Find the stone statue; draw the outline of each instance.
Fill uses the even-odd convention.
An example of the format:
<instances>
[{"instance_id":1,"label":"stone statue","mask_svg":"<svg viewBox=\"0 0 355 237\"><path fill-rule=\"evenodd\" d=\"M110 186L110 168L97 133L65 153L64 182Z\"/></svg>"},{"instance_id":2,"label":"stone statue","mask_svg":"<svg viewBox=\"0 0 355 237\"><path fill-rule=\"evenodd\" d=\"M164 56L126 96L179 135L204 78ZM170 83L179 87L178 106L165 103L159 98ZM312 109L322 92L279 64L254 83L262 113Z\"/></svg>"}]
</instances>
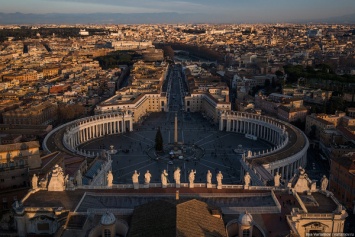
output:
<instances>
[{"instance_id":1,"label":"stone statue","mask_svg":"<svg viewBox=\"0 0 355 237\"><path fill-rule=\"evenodd\" d=\"M181 171L179 167L174 171L174 178L176 185L180 185L180 175L181 177L180 171Z\"/></svg>"},{"instance_id":2,"label":"stone statue","mask_svg":"<svg viewBox=\"0 0 355 237\"><path fill-rule=\"evenodd\" d=\"M280 185L280 180L281 176L277 171L276 174L274 177L274 185L275 187L279 187Z\"/></svg>"},{"instance_id":3,"label":"stone statue","mask_svg":"<svg viewBox=\"0 0 355 237\"><path fill-rule=\"evenodd\" d=\"M57 166L57 170L58 176L57 176L60 183L64 186L65 184L65 180L64 173L62 169L59 165L55 165Z\"/></svg>"},{"instance_id":4,"label":"stone statue","mask_svg":"<svg viewBox=\"0 0 355 237\"><path fill-rule=\"evenodd\" d=\"M49 177L48 179L48 172L46 175L46 178L41 178L39 182L39 187L42 188L47 188L48 181Z\"/></svg>"},{"instance_id":5,"label":"stone statue","mask_svg":"<svg viewBox=\"0 0 355 237\"><path fill-rule=\"evenodd\" d=\"M134 184L135 184L139 183L138 177L141 175L138 173L137 172L135 169L133 176L132 174L132 180Z\"/></svg>"},{"instance_id":6,"label":"stone statue","mask_svg":"<svg viewBox=\"0 0 355 237\"><path fill-rule=\"evenodd\" d=\"M326 191L328 184L328 180L326 176L324 174L323 177L321 180L321 189L322 191Z\"/></svg>"},{"instance_id":7,"label":"stone statue","mask_svg":"<svg viewBox=\"0 0 355 237\"><path fill-rule=\"evenodd\" d=\"M250 184L251 178L249 174L249 172L246 172L245 176L244 177L244 182L245 186L249 186Z\"/></svg>"},{"instance_id":8,"label":"stone statue","mask_svg":"<svg viewBox=\"0 0 355 237\"><path fill-rule=\"evenodd\" d=\"M64 182L64 184L67 188L68 187L69 175L68 173L65 177Z\"/></svg>"},{"instance_id":9,"label":"stone statue","mask_svg":"<svg viewBox=\"0 0 355 237\"><path fill-rule=\"evenodd\" d=\"M57 164L56 164L51 173L51 177L49 181L48 187L48 191L64 191L65 189L65 182L63 169Z\"/></svg>"},{"instance_id":10,"label":"stone statue","mask_svg":"<svg viewBox=\"0 0 355 237\"><path fill-rule=\"evenodd\" d=\"M82 186L82 175L80 169L77 171L77 174L75 178L75 179L77 186Z\"/></svg>"},{"instance_id":11,"label":"stone statue","mask_svg":"<svg viewBox=\"0 0 355 237\"><path fill-rule=\"evenodd\" d=\"M38 175L37 177L35 173L32 178L32 189L37 189L38 187Z\"/></svg>"},{"instance_id":12,"label":"stone statue","mask_svg":"<svg viewBox=\"0 0 355 237\"><path fill-rule=\"evenodd\" d=\"M297 192L303 193L301 192L308 191L306 192L310 191L310 186L311 184L306 173L305 174L305 169L301 167L299 167L299 171L298 178L293 188Z\"/></svg>"},{"instance_id":13,"label":"stone statue","mask_svg":"<svg viewBox=\"0 0 355 237\"><path fill-rule=\"evenodd\" d=\"M161 177L162 187L165 188L167 187L167 181L168 173L165 171L167 170L163 170L162 174L161 172Z\"/></svg>"},{"instance_id":14,"label":"stone statue","mask_svg":"<svg viewBox=\"0 0 355 237\"><path fill-rule=\"evenodd\" d=\"M220 189L222 188L222 184L223 176L220 170L219 172L216 176L217 182L217 188Z\"/></svg>"},{"instance_id":15,"label":"stone statue","mask_svg":"<svg viewBox=\"0 0 355 237\"><path fill-rule=\"evenodd\" d=\"M149 184L151 179L151 175L152 176L150 172L149 171L148 169L145 174L145 184Z\"/></svg>"},{"instance_id":16,"label":"stone statue","mask_svg":"<svg viewBox=\"0 0 355 237\"><path fill-rule=\"evenodd\" d=\"M189 187L192 188L194 187L194 183L196 171L197 170L193 171L195 170L191 170L189 174Z\"/></svg>"},{"instance_id":17,"label":"stone statue","mask_svg":"<svg viewBox=\"0 0 355 237\"><path fill-rule=\"evenodd\" d=\"M111 169L107 174L107 185L108 187L112 187L113 181L113 175Z\"/></svg>"},{"instance_id":18,"label":"stone statue","mask_svg":"<svg viewBox=\"0 0 355 237\"><path fill-rule=\"evenodd\" d=\"M135 170L132 176L132 180L134 189L139 189L139 181L138 177L140 176L140 173L136 173L138 172Z\"/></svg>"},{"instance_id":19,"label":"stone statue","mask_svg":"<svg viewBox=\"0 0 355 237\"><path fill-rule=\"evenodd\" d=\"M67 181L66 186L67 188L72 189L74 186L73 181L70 177Z\"/></svg>"},{"instance_id":20,"label":"stone statue","mask_svg":"<svg viewBox=\"0 0 355 237\"><path fill-rule=\"evenodd\" d=\"M212 173L210 171L209 169L206 176L207 184L211 184L212 182Z\"/></svg>"}]
</instances>

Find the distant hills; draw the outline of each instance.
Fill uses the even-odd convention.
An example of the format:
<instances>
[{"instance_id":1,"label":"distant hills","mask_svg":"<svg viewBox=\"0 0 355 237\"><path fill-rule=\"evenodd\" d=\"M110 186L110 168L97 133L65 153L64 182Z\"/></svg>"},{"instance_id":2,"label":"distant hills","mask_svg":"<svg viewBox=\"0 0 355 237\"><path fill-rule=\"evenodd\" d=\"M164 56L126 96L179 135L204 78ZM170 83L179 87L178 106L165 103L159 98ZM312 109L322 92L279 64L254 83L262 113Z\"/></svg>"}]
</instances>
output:
<instances>
[{"instance_id":1,"label":"distant hills","mask_svg":"<svg viewBox=\"0 0 355 237\"><path fill-rule=\"evenodd\" d=\"M342 16L336 17L329 17L331 18L322 19L322 22L329 23L347 24L355 24L355 12L354 14L350 14Z\"/></svg>"},{"instance_id":2,"label":"distant hills","mask_svg":"<svg viewBox=\"0 0 355 237\"><path fill-rule=\"evenodd\" d=\"M102 13L80 14L64 14L60 13L38 14L26 14L15 12L17 13L0 13L0 24L49 24L96 24L138 24L167 23L174 23L195 22L198 18L197 14L180 14L175 12L153 13L133 13L127 14L117 13Z\"/></svg>"},{"instance_id":3,"label":"distant hills","mask_svg":"<svg viewBox=\"0 0 355 237\"><path fill-rule=\"evenodd\" d=\"M166 23L243 23L247 23L247 21L235 18L206 14L183 14L174 12L154 13L132 13L128 14L118 13L102 13L80 14L48 13L50 14L26 14L17 12L15 13L0 13L0 24L69 24L143 24ZM305 19L285 20L285 22L296 23L325 23L348 24L355 24L355 13L347 15L334 17L330 17L322 19ZM260 20L255 20L255 22L251 21L248 23L252 23L260 22ZM273 22L264 22L268 24Z\"/></svg>"}]
</instances>

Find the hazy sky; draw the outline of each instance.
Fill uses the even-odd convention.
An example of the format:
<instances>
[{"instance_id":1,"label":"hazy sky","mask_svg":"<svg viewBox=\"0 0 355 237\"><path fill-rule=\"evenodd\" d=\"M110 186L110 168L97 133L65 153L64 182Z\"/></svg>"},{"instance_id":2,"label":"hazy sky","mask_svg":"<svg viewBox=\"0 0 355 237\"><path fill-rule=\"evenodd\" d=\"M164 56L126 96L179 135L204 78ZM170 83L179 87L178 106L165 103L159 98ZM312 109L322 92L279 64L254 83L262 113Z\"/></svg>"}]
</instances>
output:
<instances>
[{"instance_id":1,"label":"hazy sky","mask_svg":"<svg viewBox=\"0 0 355 237\"><path fill-rule=\"evenodd\" d=\"M24 13L101 13L109 12L112 13L141 13L164 12L211 14L211 17L220 17L224 19L232 19L248 21L250 20L257 21L284 21L298 19L312 19L327 18L333 16L340 16L348 14L355 13L355 0L212 0L122 0L0 0L0 12L9 13L19 12Z\"/></svg>"}]
</instances>

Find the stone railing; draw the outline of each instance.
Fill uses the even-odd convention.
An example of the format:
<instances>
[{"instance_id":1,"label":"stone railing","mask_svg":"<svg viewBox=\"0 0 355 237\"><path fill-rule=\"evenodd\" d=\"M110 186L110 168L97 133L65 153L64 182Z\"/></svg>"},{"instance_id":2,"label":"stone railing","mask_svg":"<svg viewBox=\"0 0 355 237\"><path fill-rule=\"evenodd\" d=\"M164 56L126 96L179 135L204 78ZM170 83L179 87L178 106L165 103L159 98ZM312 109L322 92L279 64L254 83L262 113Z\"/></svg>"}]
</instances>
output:
<instances>
[{"instance_id":1,"label":"stone railing","mask_svg":"<svg viewBox=\"0 0 355 237\"><path fill-rule=\"evenodd\" d=\"M278 200L273 190L271 191L271 195L274 201L275 202L278 209L281 214L281 205Z\"/></svg>"},{"instance_id":2,"label":"stone railing","mask_svg":"<svg viewBox=\"0 0 355 237\"><path fill-rule=\"evenodd\" d=\"M91 190L100 189L132 189L134 188L133 184L113 184L112 186L98 185L86 185L76 186L76 189L84 189L88 190L93 189ZM223 186L222 184L222 189L243 189L244 187L243 185L225 184ZM161 188L163 184L159 183L150 183L148 188ZM208 184L204 183L194 183L194 187L197 188L206 188ZM175 188L177 184L173 183L168 183L166 188ZM189 183L182 183L181 182L180 187L184 188L188 188L189 187ZM249 188L253 187L254 190L272 190L270 189L261 189L261 187L258 188L253 186L250 186ZM145 184L139 184L139 189L144 189L146 188ZM212 184L211 188L217 188L217 184ZM267 188L269 187L264 187Z\"/></svg>"},{"instance_id":3,"label":"stone railing","mask_svg":"<svg viewBox=\"0 0 355 237\"><path fill-rule=\"evenodd\" d=\"M268 213L266 214L273 213L280 213L280 211L277 206L265 206L261 207L221 207L221 210L223 214L232 214L230 215L237 214L241 214L246 212L246 211L251 214L259 214Z\"/></svg>"},{"instance_id":4,"label":"stone railing","mask_svg":"<svg viewBox=\"0 0 355 237\"><path fill-rule=\"evenodd\" d=\"M88 214L93 213L98 215L102 215L109 212L109 213L113 213L115 215L132 215L134 210L135 209L121 208L88 208L87 211Z\"/></svg>"},{"instance_id":5,"label":"stone railing","mask_svg":"<svg viewBox=\"0 0 355 237\"><path fill-rule=\"evenodd\" d=\"M308 213L308 211L306 207L298 194L295 190L292 190L292 193L294 197L295 197L297 201L300 205L302 209L305 213Z\"/></svg>"}]
</instances>

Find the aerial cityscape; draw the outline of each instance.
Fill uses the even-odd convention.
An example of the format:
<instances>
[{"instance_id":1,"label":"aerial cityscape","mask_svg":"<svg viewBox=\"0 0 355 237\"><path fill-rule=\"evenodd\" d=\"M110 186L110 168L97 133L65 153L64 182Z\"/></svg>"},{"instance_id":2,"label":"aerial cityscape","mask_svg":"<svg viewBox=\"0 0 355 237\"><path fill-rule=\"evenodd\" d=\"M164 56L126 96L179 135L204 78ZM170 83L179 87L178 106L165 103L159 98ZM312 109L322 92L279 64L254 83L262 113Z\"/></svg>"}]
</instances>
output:
<instances>
[{"instance_id":1,"label":"aerial cityscape","mask_svg":"<svg viewBox=\"0 0 355 237\"><path fill-rule=\"evenodd\" d=\"M108 237L113 236L180 236L269 237L355 236L355 1L299 1L263 0L239 1L173 1L51 0L26 0L26 4L16 0L1 2L0 18L0 179L0 236Z\"/></svg>"}]
</instances>

